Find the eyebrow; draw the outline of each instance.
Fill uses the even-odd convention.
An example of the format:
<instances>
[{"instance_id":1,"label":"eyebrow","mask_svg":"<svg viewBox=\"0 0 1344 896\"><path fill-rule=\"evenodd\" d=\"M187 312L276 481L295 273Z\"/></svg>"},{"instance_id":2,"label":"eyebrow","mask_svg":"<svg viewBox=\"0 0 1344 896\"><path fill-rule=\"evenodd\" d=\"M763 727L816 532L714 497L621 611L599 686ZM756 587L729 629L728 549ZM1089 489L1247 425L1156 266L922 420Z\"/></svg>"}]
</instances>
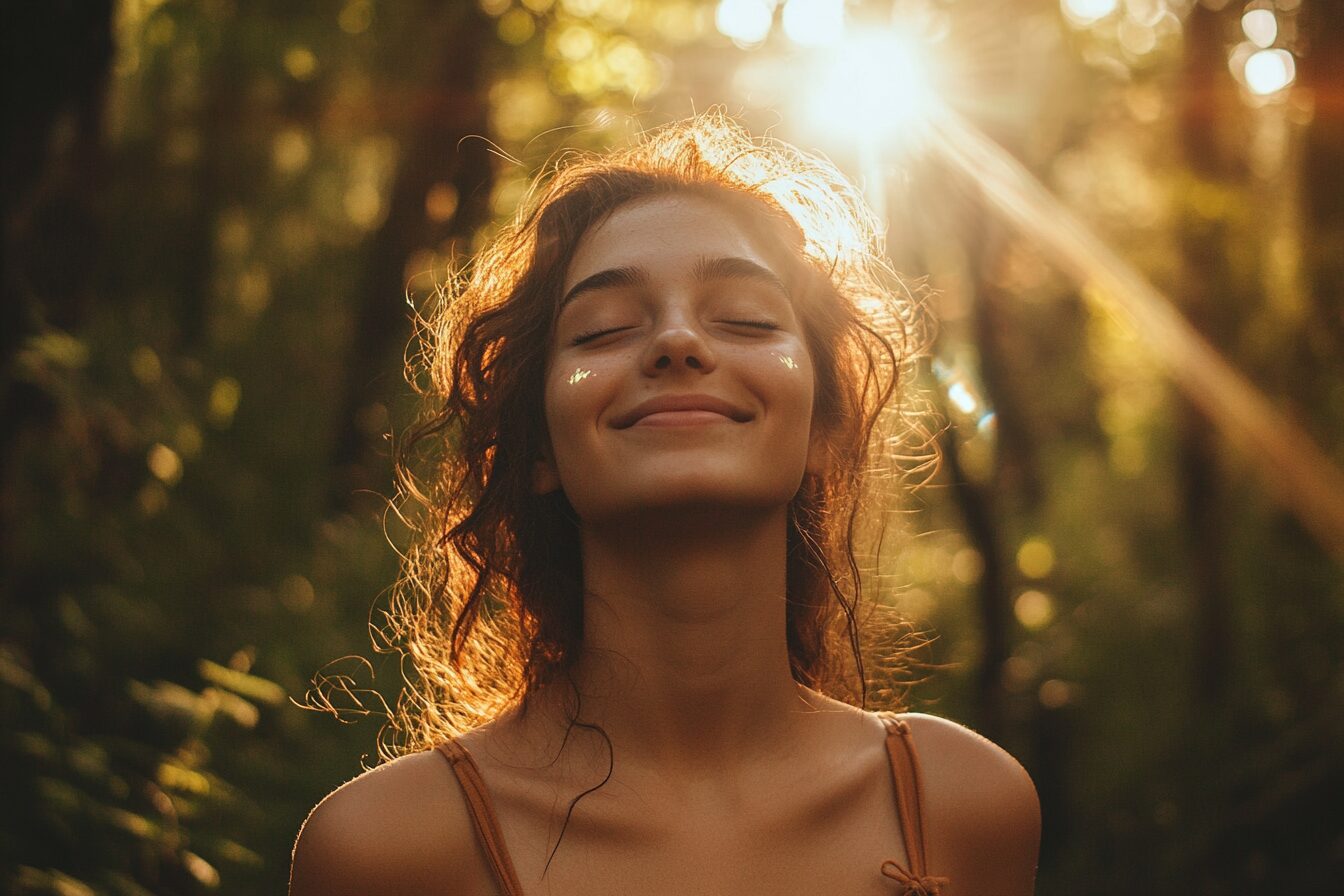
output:
<instances>
[{"instance_id":1,"label":"eyebrow","mask_svg":"<svg viewBox=\"0 0 1344 896\"><path fill-rule=\"evenodd\" d=\"M566 305L583 293L616 287L629 286L645 286L649 281L649 276L646 270L636 267L620 267L601 271L582 280L568 291L561 301L559 306L562 310Z\"/></svg>"},{"instance_id":2,"label":"eyebrow","mask_svg":"<svg viewBox=\"0 0 1344 896\"><path fill-rule=\"evenodd\" d=\"M781 278L772 271L759 263L740 257L700 257L693 268L693 277L700 282L721 279L755 280L770 286L788 297L789 291Z\"/></svg>"},{"instance_id":3,"label":"eyebrow","mask_svg":"<svg viewBox=\"0 0 1344 896\"><path fill-rule=\"evenodd\" d=\"M750 280L764 283L787 297L790 293L781 278L772 271L759 263L738 256L708 257L701 256L692 267L692 276L698 282L727 279ZM583 293L621 286L645 286L651 281L648 273L644 268L627 266L603 270L582 280L566 293L559 305L561 309Z\"/></svg>"}]
</instances>

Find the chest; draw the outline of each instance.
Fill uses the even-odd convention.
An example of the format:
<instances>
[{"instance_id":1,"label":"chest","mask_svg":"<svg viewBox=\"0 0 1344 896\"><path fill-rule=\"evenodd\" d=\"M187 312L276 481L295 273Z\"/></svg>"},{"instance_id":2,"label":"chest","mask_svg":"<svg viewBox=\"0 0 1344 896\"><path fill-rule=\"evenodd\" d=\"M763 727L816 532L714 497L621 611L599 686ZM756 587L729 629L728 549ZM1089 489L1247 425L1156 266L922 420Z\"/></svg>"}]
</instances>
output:
<instances>
[{"instance_id":1,"label":"chest","mask_svg":"<svg viewBox=\"0 0 1344 896\"><path fill-rule=\"evenodd\" d=\"M525 896L577 896L733 894L783 896L835 893L850 896L893 896L901 887L880 872L884 860L906 863L886 752L871 751L823 770L782 776L774 785L759 786L736 797L721 793L641 790L614 779L580 799L569 814L570 802L587 787L564 789L495 776L494 796L500 829ZM482 854L479 894L501 892L493 872Z\"/></svg>"}]
</instances>

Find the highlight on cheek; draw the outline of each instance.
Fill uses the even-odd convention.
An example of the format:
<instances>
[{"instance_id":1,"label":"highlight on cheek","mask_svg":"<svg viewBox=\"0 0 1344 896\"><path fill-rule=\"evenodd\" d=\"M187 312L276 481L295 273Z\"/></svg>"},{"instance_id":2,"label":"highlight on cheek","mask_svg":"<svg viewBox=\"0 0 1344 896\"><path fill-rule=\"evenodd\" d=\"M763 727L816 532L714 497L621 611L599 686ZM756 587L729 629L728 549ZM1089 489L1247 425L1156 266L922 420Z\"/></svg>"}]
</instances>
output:
<instances>
[{"instance_id":1,"label":"highlight on cheek","mask_svg":"<svg viewBox=\"0 0 1344 896\"><path fill-rule=\"evenodd\" d=\"M776 352L775 355L785 367L791 370L796 370L799 366L792 357Z\"/></svg>"},{"instance_id":2,"label":"highlight on cheek","mask_svg":"<svg viewBox=\"0 0 1344 896\"><path fill-rule=\"evenodd\" d=\"M592 371L587 369L577 368L568 378L568 383L572 385L576 384L592 375Z\"/></svg>"}]
</instances>

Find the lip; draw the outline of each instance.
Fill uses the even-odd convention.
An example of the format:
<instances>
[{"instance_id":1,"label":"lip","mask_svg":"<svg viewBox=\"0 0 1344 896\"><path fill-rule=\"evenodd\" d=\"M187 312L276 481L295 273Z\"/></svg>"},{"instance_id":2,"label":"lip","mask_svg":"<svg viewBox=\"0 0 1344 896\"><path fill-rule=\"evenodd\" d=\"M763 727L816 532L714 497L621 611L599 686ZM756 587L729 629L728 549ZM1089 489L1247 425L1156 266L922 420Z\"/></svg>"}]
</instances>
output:
<instances>
[{"instance_id":1,"label":"lip","mask_svg":"<svg viewBox=\"0 0 1344 896\"><path fill-rule=\"evenodd\" d=\"M703 394L657 395L612 420L612 428L625 429L652 415L668 415L660 423L667 424L705 422L693 413L680 414L676 412L710 412L740 423L748 422L755 416L748 411L738 407L723 399Z\"/></svg>"}]
</instances>

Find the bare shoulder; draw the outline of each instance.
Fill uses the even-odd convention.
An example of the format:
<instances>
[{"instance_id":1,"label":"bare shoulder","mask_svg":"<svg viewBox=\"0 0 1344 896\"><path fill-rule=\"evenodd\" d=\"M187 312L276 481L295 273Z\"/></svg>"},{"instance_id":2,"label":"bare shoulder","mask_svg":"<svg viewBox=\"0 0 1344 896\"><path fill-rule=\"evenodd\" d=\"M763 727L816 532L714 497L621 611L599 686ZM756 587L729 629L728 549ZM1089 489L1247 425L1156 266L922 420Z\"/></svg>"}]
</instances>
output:
<instances>
[{"instance_id":1,"label":"bare shoulder","mask_svg":"<svg viewBox=\"0 0 1344 896\"><path fill-rule=\"evenodd\" d=\"M470 893L478 891L479 850L465 800L447 759L433 750L402 756L365 773L334 790L313 809L300 831L294 850L290 889L291 896L336 896L377 893L392 896L452 892Z\"/></svg>"},{"instance_id":2,"label":"bare shoulder","mask_svg":"<svg viewBox=\"0 0 1344 896\"><path fill-rule=\"evenodd\" d=\"M1004 896L1025 896L1033 891L1041 828L1040 806L1034 784L1023 766L1007 751L970 728L940 717L919 713L907 713L899 716L908 723L921 766L926 846L930 871L951 877L951 886L944 890L944 896L967 894L1000 894Z\"/></svg>"},{"instance_id":3,"label":"bare shoulder","mask_svg":"<svg viewBox=\"0 0 1344 896\"><path fill-rule=\"evenodd\" d=\"M991 811L996 816L1039 816L1039 806L1034 785L1028 773L1011 754L979 733L961 724L936 716L920 713L906 713L899 716L909 724L925 774L945 780L963 779L967 786L955 789L967 802L966 811Z\"/></svg>"}]
</instances>

